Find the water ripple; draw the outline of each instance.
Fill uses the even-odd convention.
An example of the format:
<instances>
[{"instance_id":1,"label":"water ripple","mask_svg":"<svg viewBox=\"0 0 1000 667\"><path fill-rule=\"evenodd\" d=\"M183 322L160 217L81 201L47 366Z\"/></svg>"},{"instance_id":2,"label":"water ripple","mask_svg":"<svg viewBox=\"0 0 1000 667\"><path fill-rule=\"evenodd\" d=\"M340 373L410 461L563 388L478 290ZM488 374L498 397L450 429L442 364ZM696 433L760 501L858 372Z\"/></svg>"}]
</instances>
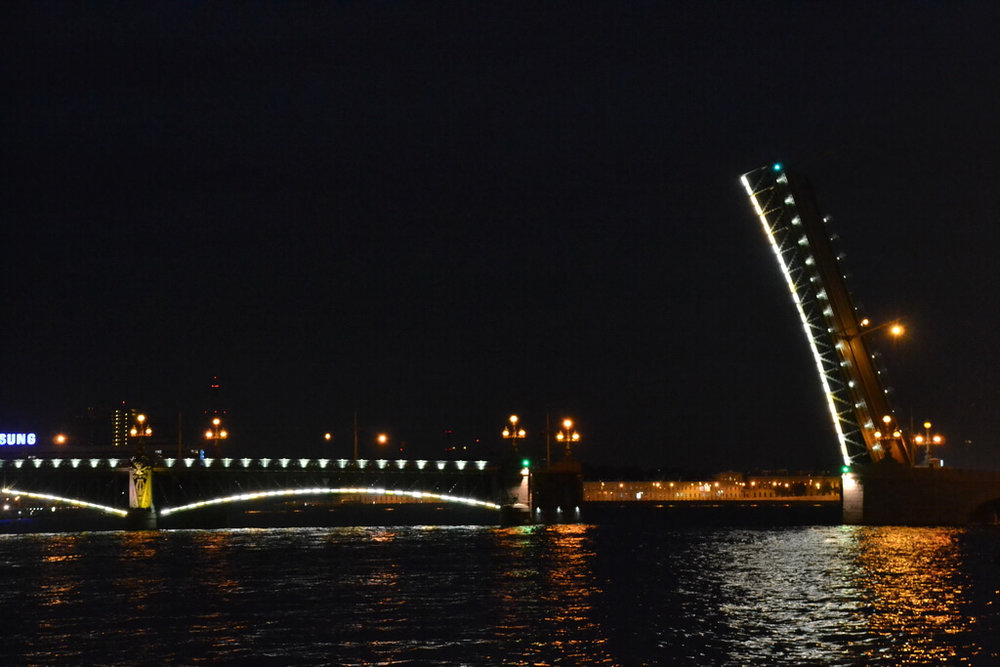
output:
<instances>
[{"instance_id":1,"label":"water ripple","mask_svg":"<svg viewBox=\"0 0 1000 667\"><path fill-rule=\"evenodd\" d=\"M1000 532L988 529L842 527L702 528L626 524L511 527L427 527L125 532L0 536L0 602L9 613L1 657L3 663L63 663L168 664L273 662L279 664L739 665L988 663L1000 661Z\"/></svg>"}]
</instances>

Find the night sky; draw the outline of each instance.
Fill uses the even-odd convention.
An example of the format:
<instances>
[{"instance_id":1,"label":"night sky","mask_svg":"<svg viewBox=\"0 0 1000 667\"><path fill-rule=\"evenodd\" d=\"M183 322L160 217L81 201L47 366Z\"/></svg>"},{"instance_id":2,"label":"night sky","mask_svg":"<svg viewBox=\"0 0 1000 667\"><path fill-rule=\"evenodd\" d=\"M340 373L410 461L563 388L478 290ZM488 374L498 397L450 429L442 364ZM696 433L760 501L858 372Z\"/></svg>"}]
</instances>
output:
<instances>
[{"instance_id":1,"label":"night sky","mask_svg":"<svg viewBox=\"0 0 1000 667\"><path fill-rule=\"evenodd\" d=\"M875 323L902 317L909 333L898 342L876 340L901 420L932 421L949 443L938 452L949 466L1000 467L997 256L1000 197L995 166L1000 150L1000 12L990 3L520 3L10 3L0 10L2 173L0 430L54 434L91 406L105 411L122 402L147 412L159 438L176 441L178 412L183 415L184 440L197 446L211 403L209 384L218 375L233 455L350 455L352 414L357 410L363 456L379 456L371 436L385 429L410 457L438 458L447 444L470 446L469 458L495 457L507 414L519 413L536 456L546 415L574 417L582 437L577 456L589 464L713 472L728 469L837 469L839 452L801 325L765 238L738 181L741 174L778 159L809 176L843 249L855 299Z\"/></svg>"}]
</instances>

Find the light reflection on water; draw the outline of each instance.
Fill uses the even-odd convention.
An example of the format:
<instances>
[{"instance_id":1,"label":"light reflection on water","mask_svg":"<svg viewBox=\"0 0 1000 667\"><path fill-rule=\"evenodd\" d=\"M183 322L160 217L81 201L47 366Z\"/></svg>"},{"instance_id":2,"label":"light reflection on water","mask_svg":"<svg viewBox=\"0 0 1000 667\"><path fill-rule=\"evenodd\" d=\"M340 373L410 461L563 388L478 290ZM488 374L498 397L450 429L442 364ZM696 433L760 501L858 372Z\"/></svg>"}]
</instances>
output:
<instances>
[{"instance_id":1,"label":"light reflection on water","mask_svg":"<svg viewBox=\"0 0 1000 667\"><path fill-rule=\"evenodd\" d=\"M900 646L901 662L920 664L952 660L960 656L978 656L980 652L974 640L978 617L968 603L971 583L963 568L963 555L960 542L963 532L956 529L924 529L897 528L890 530L867 529L859 531L857 560L861 567L856 583L871 607L866 623L871 632Z\"/></svg>"},{"instance_id":2,"label":"light reflection on water","mask_svg":"<svg viewBox=\"0 0 1000 667\"><path fill-rule=\"evenodd\" d=\"M994 529L823 527L767 528L686 528L622 523L591 526L334 528L127 532L0 536L0 605L9 612L0 662L177 663L271 660L280 664L609 664L922 664L937 662L987 664L1000 661L1000 532Z\"/></svg>"}]
</instances>

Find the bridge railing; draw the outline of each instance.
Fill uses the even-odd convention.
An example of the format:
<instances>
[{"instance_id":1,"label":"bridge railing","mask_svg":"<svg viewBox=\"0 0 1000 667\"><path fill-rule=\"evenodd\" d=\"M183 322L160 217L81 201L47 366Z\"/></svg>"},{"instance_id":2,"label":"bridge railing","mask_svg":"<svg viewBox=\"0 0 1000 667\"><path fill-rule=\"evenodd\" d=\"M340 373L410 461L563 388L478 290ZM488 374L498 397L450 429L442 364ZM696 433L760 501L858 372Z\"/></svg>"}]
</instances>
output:
<instances>
[{"instance_id":1,"label":"bridge railing","mask_svg":"<svg viewBox=\"0 0 1000 667\"><path fill-rule=\"evenodd\" d=\"M212 457L199 458L195 457L179 458L165 457L153 462L154 468L196 468L219 469L274 470L342 470L377 471L382 470L416 472L425 471L429 473L486 471L490 466L489 461L479 460L372 459L347 459L288 457L262 457L258 458Z\"/></svg>"},{"instance_id":2,"label":"bridge railing","mask_svg":"<svg viewBox=\"0 0 1000 667\"><path fill-rule=\"evenodd\" d=\"M88 469L117 469L129 466L130 457L53 457L49 458L31 457L12 459L0 459L0 471L9 471L39 469L75 469L79 468Z\"/></svg>"},{"instance_id":3,"label":"bridge railing","mask_svg":"<svg viewBox=\"0 0 1000 667\"><path fill-rule=\"evenodd\" d=\"M346 459L291 457L217 457L154 458L152 464L155 469L185 468L271 470L360 470L364 471L393 470L412 472L462 472L485 471L493 466L486 460L378 459ZM0 459L0 470L64 469L126 469L130 466L131 455L116 457L28 457L12 459Z\"/></svg>"}]
</instances>

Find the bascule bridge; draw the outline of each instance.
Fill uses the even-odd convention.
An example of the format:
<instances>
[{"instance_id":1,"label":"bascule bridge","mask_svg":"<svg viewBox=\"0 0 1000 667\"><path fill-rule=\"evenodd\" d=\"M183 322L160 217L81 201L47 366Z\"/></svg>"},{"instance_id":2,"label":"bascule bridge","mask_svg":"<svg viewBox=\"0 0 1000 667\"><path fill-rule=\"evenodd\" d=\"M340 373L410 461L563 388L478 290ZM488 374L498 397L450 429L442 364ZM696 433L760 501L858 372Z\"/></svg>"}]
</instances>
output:
<instances>
[{"instance_id":1,"label":"bascule bridge","mask_svg":"<svg viewBox=\"0 0 1000 667\"><path fill-rule=\"evenodd\" d=\"M810 347L843 462L844 521L848 523L921 525L938 524L960 524L978 520L996 522L1000 506L1000 472L945 469L932 460L916 457L914 447L896 417L869 348L867 334L883 326L872 326L858 315L813 190L806 177L777 163L744 174L740 180L772 249L799 316Z\"/></svg>"}]
</instances>

